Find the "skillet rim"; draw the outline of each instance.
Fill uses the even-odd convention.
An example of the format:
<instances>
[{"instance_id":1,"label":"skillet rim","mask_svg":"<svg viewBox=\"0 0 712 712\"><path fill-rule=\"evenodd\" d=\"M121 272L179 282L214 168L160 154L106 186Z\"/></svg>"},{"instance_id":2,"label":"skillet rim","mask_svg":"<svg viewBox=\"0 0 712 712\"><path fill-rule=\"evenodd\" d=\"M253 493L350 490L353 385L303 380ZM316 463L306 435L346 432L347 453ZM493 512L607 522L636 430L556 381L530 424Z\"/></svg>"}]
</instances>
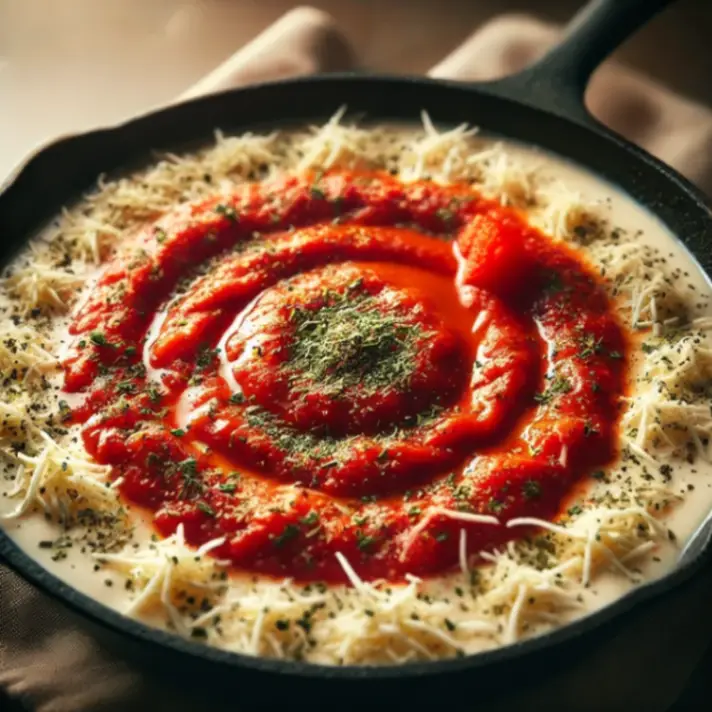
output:
<instances>
[{"instance_id":1,"label":"skillet rim","mask_svg":"<svg viewBox=\"0 0 712 712\"><path fill-rule=\"evenodd\" d=\"M631 590L615 601L581 618L543 635L465 657L413 663L396 666L333 666L252 656L228 651L189 640L130 618L82 593L50 572L17 545L0 526L0 560L22 577L81 616L121 635L150 644L155 648L198 659L225 668L239 668L294 677L351 681L406 679L483 668L522 659L539 651L558 648L580 635L589 633L646 601L659 597L690 579L702 567L712 548L712 510L690 538L676 566L661 577ZM643 166L643 179L655 176L675 189L685 208L694 210L691 224L701 223L709 237L712 232L712 209L704 194L676 171L596 122L562 116L562 112L544 110L516 97L517 90L507 80L476 85L411 76L341 73L279 80L234 89L151 111L121 123L61 138L41 147L15 169L0 187L0 228L4 228L4 210L35 176L39 164L45 163L68 151L76 155L102 141L120 149L128 135L169 117L176 124L184 114L272 92L314 88L324 90L344 82L348 90L365 84L369 91L401 88L407 91L462 92L462 96L512 106L523 113L534 112L546 122L562 122L588 134ZM660 195L649 194L638 185L639 174L627 186L611 182L662 221L708 279L712 273L712 254L703 255L705 235L688 237L690 241L702 240L702 245L691 244L675 228L676 220L660 218L661 210L667 218L673 216ZM579 159L563 155L586 170L601 174ZM562 155L543 143L526 139L526 143ZM76 197L76 186L71 185L64 203ZM31 230L25 230L20 240L23 244L32 235ZM0 259L5 263L13 254L11 247ZM303 117L289 121L291 125L305 122ZM252 124L243 122L241 130L249 130ZM122 158L111 170L127 163ZM313 118L322 112L308 111ZM382 115L377 121L393 120Z\"/></svg>"}]
</instances>

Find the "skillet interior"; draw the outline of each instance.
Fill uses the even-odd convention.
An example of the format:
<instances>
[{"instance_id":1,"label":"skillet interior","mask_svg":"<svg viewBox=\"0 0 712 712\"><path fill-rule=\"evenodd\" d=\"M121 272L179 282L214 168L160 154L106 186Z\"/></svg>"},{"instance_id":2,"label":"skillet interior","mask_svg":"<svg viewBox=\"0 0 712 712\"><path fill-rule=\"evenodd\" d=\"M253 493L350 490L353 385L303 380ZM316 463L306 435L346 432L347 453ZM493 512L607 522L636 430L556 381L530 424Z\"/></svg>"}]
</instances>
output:
<instances>
[{"instance_id":1,"label":"skillet interior","mask_svg":"<svg viewBox=\"0 0 712 712\"><path fill-rule=\"evenodd\" d=\"M462 85L415 79L332 76L266 84L213 96L148 115L117 127L59 141L34 156L0 197L0 258L5 264L34 231L64 205L92 186L98 174L119 171L132 161L145 161L152 151L181 148L201 137L207 140L216 126L231 131L274 127L273 117L290 116L289 124L320 122L342 104L374 121L413 121L425 107L438 123L468 122L482 129L565 156L618 186L659 217L697 259L708 275L712 269L712 216L700 193L673 171L603 129L593 130L495 94L497 85L476 89ZM678 567L661 580L642 586L600 611L544 636L467 658L428 663L418 663L396 668L330 667L254 658L200 646L130 620L77 592L48 573L23 553L0 530L0 554L23 576L88 617L150 645L141 652L172 651L171 664L188 664L194 673L198 664L211 674L229 668L232 682L239 666L249 671L252 684L263 676L257 673L287 673L296 684L296 676L344 681L394 681L410 678L409 684L421 685L434 674L466 672L471 683L475 672L487 670L487 679L493 682L492 667L511 671L513 662L532 671L532 661L546 649L548 662L553 648L562 656L581 634L611 629L612 621L636 604L675 587L704 565L710 548L709 526L703 525L692 539ZM485 675L478 674L478 684L484 683Z\"/></svg>"}]
</instances>

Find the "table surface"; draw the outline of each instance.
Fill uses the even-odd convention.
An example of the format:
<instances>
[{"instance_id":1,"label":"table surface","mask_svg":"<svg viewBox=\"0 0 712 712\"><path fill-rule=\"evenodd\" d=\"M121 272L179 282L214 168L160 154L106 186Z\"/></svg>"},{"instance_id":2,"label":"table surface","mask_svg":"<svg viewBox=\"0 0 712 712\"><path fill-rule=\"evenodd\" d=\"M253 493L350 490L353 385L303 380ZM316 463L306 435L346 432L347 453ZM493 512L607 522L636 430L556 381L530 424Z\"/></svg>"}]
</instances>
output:
<instances>
[{"instance_id":1,"label":"table surface","mask_svg":"<svg viewBox=\"0 0 712 712\"><path fill-rule=\"evenodd\" d=\"M285 0L64 0L0 0L0 180L34 147L52 137L118 121L166 102L187 88L296 3ZM574 0L334 0L319 0L309 3L331 13L345 30L366 67L395 72L424 72L491 16L506 11L526 12L563 22L581 2ZM686 94L712 105L712 55L708 40L712 26L712 3L707 0L682 0L633 38L620 53L623 59ZM701 700L712 698L712 648L691 678L687 691L671 712L700 708ZM6 703L0 691L0 708L13 712L14 704ZM398 36L393 38L393 28L398 26Z\"/></svg>"}]
</instances>

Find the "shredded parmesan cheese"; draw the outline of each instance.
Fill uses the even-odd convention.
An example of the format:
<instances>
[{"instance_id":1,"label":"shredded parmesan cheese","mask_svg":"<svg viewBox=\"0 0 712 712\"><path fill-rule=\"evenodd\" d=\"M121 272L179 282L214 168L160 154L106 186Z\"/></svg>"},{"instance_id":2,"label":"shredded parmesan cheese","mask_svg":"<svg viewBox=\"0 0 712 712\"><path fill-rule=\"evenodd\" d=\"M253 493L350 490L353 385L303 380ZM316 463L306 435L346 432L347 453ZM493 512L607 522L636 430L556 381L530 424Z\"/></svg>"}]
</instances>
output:
<instances>
[{"instance_id":1,"label":"shredded parmesan cheese","mask_svg":"<svg viewBox=\"0 0 712 712\"><path fill-rule=\"evenodd\" d=\"M61 446L42 431L41 438L45 443L44 447L37 455L31 456L19 452L16 457L20 463L17 470L15 488L9 493L11 497L21 495L22 499L16 507L3 517L10 518L19 517L35 505L39 505L49 514L57 515L62 519L68 518L72 512L90 505L117 513L122 509L116 493L109 485L107 478L111 468L94 463L77 447L70 449Z\"/></svg>"},{"instance_id":2,"label":"shredded parmesan cheese","mask_svg":"<svg viewBox=\"0 0 712 712\"><path fill-rule=\"evenodd\" d=\"M405 557L435 516L481 526L498 526L533 534L494 552L468 553L467 529L459 530L458 571L430 582L411 575L401 585L362 581L343 553L336 556L350 586L309 586L225 573L226 563L213 555L226 541L220 537L196 550L188 546L182 525L166 540L126 544L122 550L96 551L96 561L126 576L129 599L126 613L231 651L332 664L390 664L449 656L513 643L566 622L586 609L582 598L603 571L638 582L637 565L671 538L659 518L682 498L658 473L667 462L680 457L710 460L712 431L709 384L712 380L712 351L702 332L712 328L712 317L690 308L689 294L660 254L633 236L609 231L605 204L592 201L549 176L544 161L522 161L508 146L481 138L473 126L438 128L424 111L421 129L365 128L348 121L344 107L322 125L298 132L227 136L217 130L213 146L193 154L160 156L154 164L136 175L110 180L101 177L95 190L60 217L56 225L4 274L2 306L27 320L4 321L0 331L0 372L22 385L5 391L0 408L0 443L10 472L6 518L14 521L35 509L65 523L83 511L111 512L130 527L108 469L90 460L73 431L61 432L61 405L35 408L36 399L55 378L59 349L35 315L57 320L80 299L93 270L147 222L182 204L288 170L370 167L389 170L406 180L467 181L503 204L526 209L531 221L556 238L575 243L599 270L624 318L646 338L633 394L624 402L625 486L608 480L594 487L578 509L554 522L525 517L500 522L496 517L439 508L429 511L410 532L403 548ZM559 459L564 465L570 453L564 448Z\"/></svg>"},{"instance_id":3,"label":"shredded parmesan cheese","mask_svg":"<svg viewBox=\"0 0 712 712\"><path fill-rule=\"evenodd\" d=\"M47 338L40 336L36 331L29 327L3 324L0 328L0 371L6 379L12 372L21 372L24 388L31 386L36 377L53 371L57 366L57 360L50 352L52 345Z\"/></svg>"},{"instance_id":4,"label":"shredded parmesan cheese","mask_svg":"<svg viewBox=\"0 0 712 712\"><path fill-rule=\"evenodd\" d=\"M26 257L26 264L11 269L2 281L2 285L10 295L16 297L24 306L26 315L36 309L52 312L63 312L67 310L69 301L86 282L85 270L80 273L64 268L58 268L46 262L35 250Z\"/></svg>"}]
</instances>

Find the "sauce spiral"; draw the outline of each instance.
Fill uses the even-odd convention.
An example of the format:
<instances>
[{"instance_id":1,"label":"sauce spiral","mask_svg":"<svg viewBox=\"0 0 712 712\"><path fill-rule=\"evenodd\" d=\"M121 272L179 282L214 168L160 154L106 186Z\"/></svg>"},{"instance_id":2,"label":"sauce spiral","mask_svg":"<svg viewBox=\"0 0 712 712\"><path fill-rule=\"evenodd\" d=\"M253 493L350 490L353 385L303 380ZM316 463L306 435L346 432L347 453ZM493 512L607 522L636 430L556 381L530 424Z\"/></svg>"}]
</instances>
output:
<instances>
[{"instance_id":1,"label":"sauce spiral","mask_svg":"<svg viewBox=\"0 0 712 712\"><path fill-rule=\"evenodd\" d=\"M313 580L345 580L335 553L343 553L361 578L400 580L408 573L428 575L446 571L458 561L463 543L470 554L505 543L514 534L505 521L519 516L554 518L577 480L612 457L626 362L625 339L602 287L576 254L529 226L521 213L486 199L466 185L443 186L429 181L404 184L388 174L335 171L238 186L231 193L180 207L145 229L113 258L72 320L73 343L64 365L66 391L88 394L69 417L83 424L85 446L99 462L111 465L124 497L153 511L156 528L167 536L181 523L191 544L226 538L214 553L242 570Z\"/></svg>"}]
</instances>

